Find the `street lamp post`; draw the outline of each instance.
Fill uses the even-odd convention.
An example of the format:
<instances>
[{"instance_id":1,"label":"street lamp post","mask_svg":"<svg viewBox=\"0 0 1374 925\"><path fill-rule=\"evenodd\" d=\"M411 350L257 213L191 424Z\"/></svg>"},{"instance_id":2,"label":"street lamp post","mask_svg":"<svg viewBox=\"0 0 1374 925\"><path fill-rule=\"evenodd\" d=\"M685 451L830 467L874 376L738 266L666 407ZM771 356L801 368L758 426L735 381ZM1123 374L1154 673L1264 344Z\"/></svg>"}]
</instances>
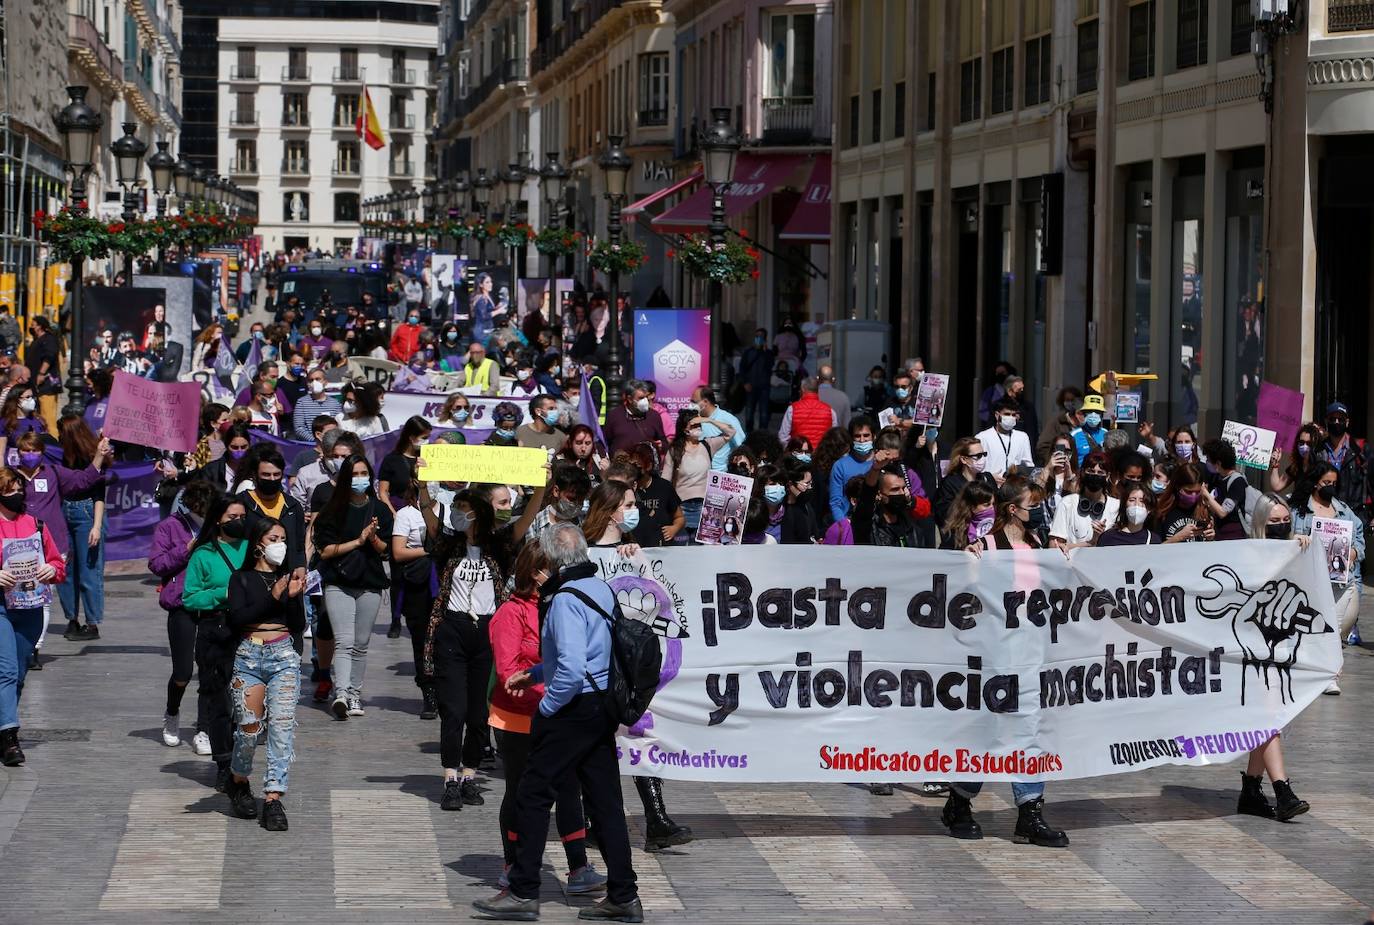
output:
<instances>
[{"instance_id":1,"label":"street lamp post","mask_svg":"<svg viewBox=\"0 0 1374 925\"><path fill-rule=\"evenodd\" d=\"M472 181L473 193L479 215L479 221L485 225L488 219L488 212L494 181L488 174L486 168L479 168L477 177ZM486 259L486 242L483 238L479 245L478 258L483 261Z\"/></svg>"},{"instance_id":2,"label":"street lamp post","mask_svg":"<svg viewBox=\"0 0 1374 925\"><path fill-rule=\"evenodd\" d=\"M58 115L56 124L64 145L65 166L73 175L70 191L70 208L85 212L86 178L92 168L95 139L102 125L101 116L84 101L89 88L85 86L69 86L69 102ZM68 373L66 383L69 401L64 413L81 414L84 410L85 387L81 349L84 332L82 289L82 259L74 258L71 262L71 300Z\"/></svg>"},{"instance_id":3,"label":"street lamp post","mask_svg":"<svg viewBox=\"0 0 1374 925\"><path fill-rule=\"evenodd\" d=\"M628 175L632 165L631 159L622 149L622 136L613 134L608 136L608 147L597 162L605 174L606 194L609 205L607 228L608 243L614 248L622 242L621 210L625 199ZM620 403L623 379L621 348L619 297L619 271L613 269L609 274L610 349L608 356L606 407L615 407Z\"/></svg>"},{"instance_id":4,"label":"street lamp post","mask_svg":"<svg viewBox=\"0 0 1374 925\"><path fill-rule=\"evenodd\" d=\"M520 217L520 204L522 200L522 190L527 173L519 161L510 164L501 178L504 185L507 204L507 222L514 224L518 222ZM517 298L519 274L519 246L512 244L510 248L510 294L512 307L514 306ZM518 311L512 310L512 318L518 316Z\"/></svg>"},{"instance_id":5,"label":"street lamp post","mask_svg":"<svg viewBox=\"0 0 1374 925\"><path fill-rule=\"evenodd\" d=\"M471 199L472 189L465 170L451 181L451 197L452 209L458 213L457 218L465 219L471 208ZM466 236L455 241L455 249L460 257L466 258L467 254Z\"/></svg>"},{"instance_id":6,"label":"street lamp post","mask_svg":"<svg viewBox=\"0 0 1374 925\"><path fill-rule=\"evenodd\" d=\"M435 184L427 184L422 191L423 207L423 219L425 223L424 246L428 251L430 244L429 224L434 221L435 204L438 193Z\"/></svg>"},{"instance_id":7,"label":"street lamp post","mask_svg":"<svg viewBox=\"0 0 1374 925\"><path fill-rule=\"evenodd\" d=\"M741 143L731 124L731 108L721 107L711 109L712 123L699 137L699 146L702 151L705 179L712 191L712 208L708 231L712 247L719 247L725 243L726 228L723 195L733 176L736 155ZM711 280L708 289L708 306L711 312L711 360L710 379L711 387L718 397L723 394L725 384L723 347L722 286L718 280Z\"/></svg>"},{"instance_id":8,"label":"street lamp post","mask_svg":"<svg viewBox=\"0 0 1374 925\"><path fill-rule=\"evenodd\" d=\"M539 172L542 195L548 206L547 227L555 229L560 227L559 209L561 204L564 185L568 177L568 170L559 163L559 152L547 152L547 162ZM548 257L549 278L547 293L549 310L546 322L558 332L560 341L559 346L560 355L566 354L563 328L561 324L555 325L554 318L558 317L561 323L561 307L557 302L557 265L558 255L550 253Z\"/></svg>"},{"instance_id":9,"label":"street lamp post","mask_svg":"<svg viewBox=\"0 0 1374 925\"><path fill-rule=\"evenodd\" d=\"M117 181L123 190L122 217L125 223L132 223L138 216L137 186L140 176L143 157L147 150L147 144L136 136L137 123L122 123L123 135L111 144L111 152L115 157ZM131 286L133 273L133 253L125 253L125 286Z\"/></svg>"},{"instance_id":10,"label":"street lamp post","mask_svg":"<svg viewBox=\"0 0 1374 925\"><path fill-rule=\"evenodd\" d=\"M157 151L148 160L156 202L156 216L160 219L165 218L167 206L167 197L172 191L177 162L168 152L168 142L160 141L156 143ZM164 267L164 258L163 247L159 245L157 255L157 263L160 272Z\"/></svg>"}]
</instances>

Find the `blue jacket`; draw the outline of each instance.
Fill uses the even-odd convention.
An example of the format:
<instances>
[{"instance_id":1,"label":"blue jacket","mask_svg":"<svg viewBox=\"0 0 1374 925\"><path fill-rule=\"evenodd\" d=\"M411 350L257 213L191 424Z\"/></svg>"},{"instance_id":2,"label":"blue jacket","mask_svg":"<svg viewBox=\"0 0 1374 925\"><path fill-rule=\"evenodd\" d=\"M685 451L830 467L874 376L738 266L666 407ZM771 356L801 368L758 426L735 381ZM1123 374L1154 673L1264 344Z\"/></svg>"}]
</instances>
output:
<instances>
[{"instance_id":1,"label":"blue jacket","mask_svg":"<svg viewBox=\"0 0 1374 925\"><path fill-rule=\"evenodd\" d=\"M539 675L545 683L545 692L538 709L544 716L552 716L579 694L606 689L609 673L611 638L610 625L602 616L571 593L558 593L565 588L575 588L595 601L610 615L615 605L615 596L609 585L596 576L596 565L590 563L563 569L553 586L541 589L541 599L550 602L543 616L541 636L541 662Z\"/></svg>"},{"instance_id":2,"label":"blue jacket","mask_svg":"<svg viewBox=\"0 0 1374 925\"><path fill-rule=\"evenodd\" d=\"M1094 433L1081 427L1073 429L1069 436L1074 442L1077 453L1078 461L1080 466L1089 453L1101 448L1104 442L1107 431L1105 427L1099 426Z\"/></svg>"},{"instance_id":3,"label":"blue jacket","mask_svg":"<svg viewBox=\"0 0 1374 925\"><path fill-rule=\"evenodd\" d=\"M836 461L831 471L829 486L829 506L833 520L838 521L848 516L850 506L844 490L846 483L855 476L867 474L872 465L871 457L862 461L858 460L850 453Z\"/></svg>"}]
</instances>

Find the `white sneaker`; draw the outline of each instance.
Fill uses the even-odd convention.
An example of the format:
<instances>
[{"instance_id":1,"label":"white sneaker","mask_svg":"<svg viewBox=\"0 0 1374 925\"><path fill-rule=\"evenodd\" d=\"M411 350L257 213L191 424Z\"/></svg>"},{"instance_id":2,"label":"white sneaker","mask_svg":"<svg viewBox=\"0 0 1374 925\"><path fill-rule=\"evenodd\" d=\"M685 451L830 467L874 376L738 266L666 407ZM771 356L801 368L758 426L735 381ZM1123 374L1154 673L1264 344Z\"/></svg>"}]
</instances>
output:
<instances>
[{"instance_id":1,"label":"white sneaker","mask_svg":"<svg viewBox=\"0 0 1374 925\"><path fill-rule=\"evenodd\" d=\"M303 639L313 639L313 634L311 628L307 625L303 633Z\"/></svg>"},{"instance_id":2,"label":"white sneaker","mask_svg":"<svg viewBox=\"0 0 1374 925\"><path fill-rule=\"evenodd\" d=\"M208 756L212 754L213 750L207 732L197 732L192 741L192 747L195 754L201 756Z\"/></svg>"},{"instance_id":3,"label":"white sneaker","mask_svg":"<svg viewBox=\"0 0 1374 925\"><path fill-rule=\"evenodd\" d=\"M179 716L169 714L164 716L164 720L162 732L162 740L167 747L176 747L180 745L181 741L179 734Z\"/></svg>"},{"instance_id":4,"label":"white sneaker","mask_svg":"<svg viewBox=\"0 0 1374 925\"><path fill-rule=\"evenodd\" d=\"M350 716L364 716L364 711L360 697L350 696L347 701L347 714Z\"/></svg>"},{"instance_id":5,"label":"white sneaker","mask_svg":"<svg viewBox=\"0 0 1374 925\"><path fill-rule=\"evenodd\" d=\"M1328 685L1323 692L1324 694L1329 695L1337 696L1341 694L1341 689L1336 680L1333 679Z\"/></svg>"}]
</instances>

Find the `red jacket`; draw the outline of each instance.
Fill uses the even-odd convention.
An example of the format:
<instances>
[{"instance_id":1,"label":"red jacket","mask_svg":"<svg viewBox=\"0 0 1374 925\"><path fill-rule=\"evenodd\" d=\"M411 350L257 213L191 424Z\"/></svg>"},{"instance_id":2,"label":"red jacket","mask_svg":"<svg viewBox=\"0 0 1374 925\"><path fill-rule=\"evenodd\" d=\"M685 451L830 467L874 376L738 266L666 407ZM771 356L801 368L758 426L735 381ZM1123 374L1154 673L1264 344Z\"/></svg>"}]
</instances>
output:
<instances>
[{"instance_id":1,"label":"red jacket","mask_svg":"<svg viewBox=\"0 0 1374 925\"><path fill-rule=\"evenodd\" d=\"M833 409L819 398L816 393L803 392L799 400L791 406L792 417L791 426L791 433L795 436L805 437L813 448L819 445L826 432L831 428L834 417Z\"/></svg>"},{"instance_id":2,"label":"red jacket","mask_svg":"<svg viewBox=\"0 0 1374 925\"><path fill-rule=\"evenodd\" d=\"M403 323L395 328L388 352L389 358L399 363L407 363L418 348L422 326Z\"/></svg>"},{"instance_id":3,"label":"red jacket","mask_svg":"<svg viewBox=\"0 0 1374 925\"><path fill-rule=\"evenodd\" d=\"M533 685L525 689L523 697L514 697L504 689L507 678L542 662L537 603L535 599L512 596L497 609L489 624L489 633L493 654L495 681L491 694L491 707L527 716L533 716L543 695L544 689L542 684Z\"/></svg>"}]
</instances>

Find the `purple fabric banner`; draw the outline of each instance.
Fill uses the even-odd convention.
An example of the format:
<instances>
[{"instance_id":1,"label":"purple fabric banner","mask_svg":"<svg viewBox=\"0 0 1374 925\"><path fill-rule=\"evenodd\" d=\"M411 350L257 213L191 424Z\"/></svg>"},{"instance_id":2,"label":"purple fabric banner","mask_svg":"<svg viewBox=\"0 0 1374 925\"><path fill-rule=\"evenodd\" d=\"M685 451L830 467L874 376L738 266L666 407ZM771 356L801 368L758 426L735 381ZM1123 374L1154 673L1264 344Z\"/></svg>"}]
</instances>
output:
<instances>
[{"instance_id":1,"label":"purple fabric banner","mask_svg":"<svg viewBox=\"0 0 1374 925\"><path fill-rule=\"evenodd\" d=\"M276 446L287 461L288 477L295 474L293 464L295 457L314 447L313 443L302 441L289 440L274 436L254 428L249 434L255 442L267 442ZM384 456L391 451L395 444L397 437L397 431L391 431L384 434L362 439L365 453L374 470L378 468ZM462 432L467 442L474 445L484 443L494 429L464 428ZM434 427L431 434L431 442L455 428Z\"/></svg>"},{"instance_id":2,"label":"purple fabric banner","mask_svg":"<svg viewBox=\"0 0 1374 925\"><path fill-rule=\"evenodd\" d=\"M1302 416L1305 398L1304 393L1279 386L1266 381L1260 384L1258 399L1257 426L1276 432L1276 446L1286 452L1290 451L1296 438L1297 432L1303 423Z\"/></svg>"}]
</instances>

